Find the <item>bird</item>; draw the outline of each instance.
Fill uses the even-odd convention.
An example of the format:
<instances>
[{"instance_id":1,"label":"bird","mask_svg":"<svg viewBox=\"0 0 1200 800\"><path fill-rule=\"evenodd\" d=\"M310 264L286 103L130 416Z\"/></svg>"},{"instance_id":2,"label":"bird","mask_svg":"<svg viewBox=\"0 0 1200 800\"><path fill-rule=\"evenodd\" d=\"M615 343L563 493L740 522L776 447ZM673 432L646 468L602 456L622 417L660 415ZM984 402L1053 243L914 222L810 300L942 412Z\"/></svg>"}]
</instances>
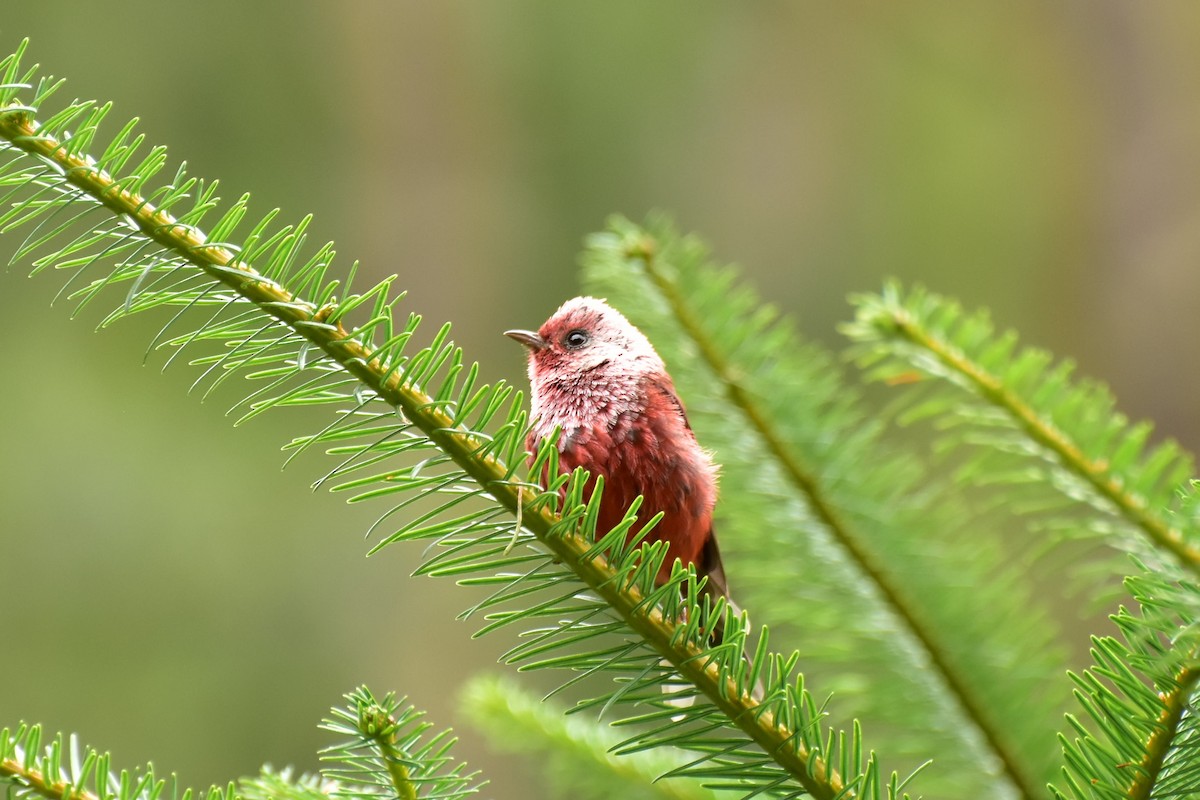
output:
<instances>
[{"instance_id":1,"label":"bird","mask_svg":"<svg viewBox=\"0 0 1200 800\"><path fill-rule=\"evenodd\" d=\"M706 578L703 591L713 599L729 599L729 587L713 527L718 471L711 454L700 446L665 364L647 337L622 314L603 300L586 296L569 299L537 330L508 330L503 333L526 347L533 422L526 444L531 464L543 441L558 431L559 468L564 474L580 467L605 478L596 531L604 533L620 523L634 498L644 498L637 516L644 521L661 512L663 516L647 539L667 542L666 556L656 579L660 585L669 578L674 561L694 566L699 577ZM719 644L722 628L719 621L709 635Z\"/></svg>"}]
</instances>

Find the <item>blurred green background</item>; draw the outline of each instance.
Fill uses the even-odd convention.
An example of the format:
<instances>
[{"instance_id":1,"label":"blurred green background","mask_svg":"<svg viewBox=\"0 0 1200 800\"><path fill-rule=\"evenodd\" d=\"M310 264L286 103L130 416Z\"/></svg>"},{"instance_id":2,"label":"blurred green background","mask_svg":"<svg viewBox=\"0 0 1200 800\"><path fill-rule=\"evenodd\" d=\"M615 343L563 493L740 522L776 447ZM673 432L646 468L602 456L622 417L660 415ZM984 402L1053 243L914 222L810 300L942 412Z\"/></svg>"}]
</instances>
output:
<instances>
[{"instance_id":1,"label":"blurred green background","mask_svg":"<svg viewBox=\"0 0 1200 800\"><path fill-rule=\"evenodd\" d=\"M398 272L411 304L436 325L447 319L486 377L523 382L522 354L499 331L534 326L577 289L575 259L582 237L615 211L637 218L658 207L701 234L811 336L841 347L834 325L849 314L844 298L894 275L992 309L996 318L1111 384L1126 410L1194 449L1200 439L1200 374L1193 355L1200 328L1200 4L1119 2L709 3L125 2L44 2L6 5L0 19L0 52L31 35L30 59L70 80L63 95L115 100L117 122L140 115L146 132L202 176L222 178L228 198L250 190L260 211L279 205L289 220L315 211L314 239L337 239L344 263L361 258L367 279ZM306 488L328 463L313 456L281 474L278 445L321 424L319 416L285 412L234 430L222 411L240 395L228 391L205 404L184 395L193 371L141 366L144 349L161 318L138 320L94 336L95 311L68 322L68 304L48 308L61 282L18 265L0 278L0 311L7 330L0 421L0 724L23 718L78 732L128 766L151 759L197 787L255 771L263 761L312 769L325 738L314 726L340 693L364 681L380 692L394 687L466 737L458 753L488 773L494 798L526 797L529 768L492 754L457 718L455 693L467 676L495 667L504 639L469 640L471 625L451 621L469 598L449 582L407 578L420 553L397 547L368 560L362 534L381 510ZM17 244L0 237L0 256Z\"/></svg>"}]
</instances>

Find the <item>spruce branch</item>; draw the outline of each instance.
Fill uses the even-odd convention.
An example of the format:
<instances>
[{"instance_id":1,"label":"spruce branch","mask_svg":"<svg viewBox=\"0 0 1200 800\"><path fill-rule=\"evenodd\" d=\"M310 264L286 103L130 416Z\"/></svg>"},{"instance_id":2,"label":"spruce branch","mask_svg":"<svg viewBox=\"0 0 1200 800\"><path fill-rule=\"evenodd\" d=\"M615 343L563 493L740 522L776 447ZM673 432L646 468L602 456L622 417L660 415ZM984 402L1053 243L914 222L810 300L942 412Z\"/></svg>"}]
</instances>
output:
<instances>
[{"instance_id":1,"label":"spruce branch","mask_svg":"<svg viewBox=\"0 0 1200 800\"><path fill-rule=\"evenodd\" d=\"M323 727L349 738L321 752L323 757L340 765L323 776L309 775L292 776L291 769L275 771L266 766L259 774L199 793L178 787L173 776L170 780L157 778L152 766L139 771L113 771L109 754L81 746L76 738L58 734L44 743L42 726L21 724L14 729L0 728L0 790L7 789L7 796L16 800L38 797L48 800L155 800L162 797L190 800L198 794L206 800L377 800L381 797L415 800L419 797L458 800L478 791L477 773L470 773L448 753L455 741L446 730L428 736L430 724L421 721L422 714L410 706L402 709L392 693L378 702L365 687L345 696L352 702L348 709L335 708Z\"/></svg>"},{"instance_id":2,"label":"spruce branch","mask_svg":"<svg viewBox=\"0 0 1200 800\"><path fill-rule=\"evenodd\" d=\"M1183 528L1169 512L1179 482L1191 476L1192 463L1170 442L1137 463L1150 429L1144 424L1125 431L1125 418L1111 411L1111 398L1098 385L1071 386L1067 380L1073 365L1065 363L1047 374L1048 355L1031 349L1013 357L1014 336L995 338L986 315L964 316L958 305L917 288L905 295L897 284L889 284L879 296L864 295L854 298L858 311L856 321L843 329L852 339L883 351L866 348L863 363L877 362L881 351L929 375L941 378L968 390L1007 417L1033 443L1069 473L1082 480L1111 512L1121 517L1141 531L1154 546L1172 554L1185 571L1200 576L1200 543L1195 530ZM885 364L876 374L884 378L897 374L894 368Z\"/></svg>"},{"instance_id":3,"label":"spruce branch","mask_svg":"<svg viewBox=\"0 0 1200 800\"><path fill-rule=\"evenodd\" d=\"M416 800L420 797L435 797L444 800L459 800L477 792L482 784L477 781L478 774L465 772L465 766L448 755L456 740L448 729L429 735L432 724L423 721L424 714L391 693L378 700L365 686L345 695L348 706L332 709L332 715L321 727L342 737L342 741L322 751L322 759L338 763L340 767L323 770L324 778L331 783L333 797L354 800L382 795L400 800Z\"/></svg>"},{"instance_id":4,"label":"spruce branch","mask_svg":"<svg viewBox=\"0 0 1200 800\"><path fill-rule=\"evenodd\" d=\"M25 758L20 750L15 748L11 750L8 741L10 733L6 727L0 736L0 753L7 752L11 754L0 759L0 778L23 788L48 800L99 800L96 794L58 776L50 774ZM19 727L12 737L18 741L31 734L34 744L33 750L36 751L41 729L33 731Z\"/></svg>"},{"instance_id":5,"label":"spruce branch","mask_svg":"<svg viewBox=\"0 0 1200 800\"><path fill-rule=\"evenodd\" d=\"M1171 441L1148 449L1149 423L1130 424L1105 387L1089 380L1072 380L1073 364L1067 360L1054 365L1050 354L1032 347L1018 351L1012 331L998 336L985 312L965 313L959 304L918 288L905 292L890 282L881 294L856 297L857 317L844 331L860 344L859 357L877 379L910 383L912 370L939 380L925 402L908 413L913 417L936 414L965 423L970 442L983 452L961 473L985 477L1005 474L984 458L1017 459L1030 466L1009 471L1009 481L1031 482L1060 493L1060 506L1088 511L1085 522L1116 545L1134 551L1137 574L1124 582L1141 609L1138 616L1122 610L1112 617L1125 638L1094 637L1093 666L1075 679L1075 696L1095 730L1068 716L1076 738L1059 735L1066 762L1057 796L1080 798L1141 798L1196 795L1200 790L1200 760L1196 759L1198 658L1196 621L1200 616L1200 589L1194 581L1200 569L1200 530L1192 458ZM1078 516L1057 523L1066 531L1080 529ZM964 391L937 391L948 384Z\"/></svg>"},{"instance_id":6,"label":"spruce branch","mask_svg":"<svg viewBox=\"0 0 1200 800\"><path fill-rule=\"evenodd\" d=\"M473 724L487 733L494 747L504 752L532 752L538 754L547 781L564 797L608 798L657 798L661 800L714 800L718 795L701 787L696 780L669 778L669 773L692 760L687 754L666 749L619 756L614 753L621 739L607 728L578 716L564 717L562 710L536 697L510 679L484 676L472 680L463 691L461 707Z\"/></svg>"},{"instance_id":7,"label":"spruce branch","mask_svg":"<svg viewBox=\"0 0 1200 800\"><path fill-rule=\"evenodd\" d=\"M670 366L701 441L715 449L723 466L722 541L734 556L732 576L735 597L752 597L761 613L790 608L799 591L825 615L808 615L796 631L805 659L817 660L816 649L831 635L841 644L824 657L833 672L858 676L859 685L874 687L889 682L905 688L888 703L876 692L841 700L865 709L869 723L883 720L896 728L889 750L940 754L925 789L945 779L944 791L1004 794L1014 788L1026 798L1040 797L1056 766L1048 744L1056 728L1054 681L1067 667L1058 657L1054 628L1036 607L1034 592L985 523L966 512L955 488L922 470L919 458L881 440L882 426L861 403L829 353L802 338L741 280L736 268L717 265L697 237L680 233L663 217L654 217L644 226L619 218L610 219L607 232L591 236L583 262L589 290L614 302L651 337ZM857 633L861 618L877 615L888 621L885 639ZM738 579L739 565L756 578L746 589ZM966 770L979 770L978 784L966 789ZM762 584L766 575L778 585L774 592ZM770 539L763 530L783 531Z\"/></svg>"},{"instance_id":8,"label":"spruce branch","mask_svg":"<svg viewBox=\"0 0 1200 800\"><path fill-rule=\"evenodd\" d=\"M599 489L585 502L586 473L558 478L547 490L516 477L526 426L520 396L504 385L476 387L477 367L465 366L444 325L427 348L404 355L420 317L397 330L387 281L360 295L326 276L333 249L327 244L302 264L299 256L308 222L272 230L272 211L236 245L234 235L248 212L248 198L239 198L205 234L200 221L219 205L214 184L204 184L180 169L173 181L151 191L148 183L165 165L165 154L156 147L128 174L118 174L142 143L127 124L98 159L87 153L111 107L78 102L39 122L39 108L58 84L39 83L32 103L19 100L35 71L19 76L22 49L0 64L0 149L14 157L0 167L0 183L19 199L0 220L1 229L37 223L18 252L22 257L70 234L72 221L57 218L68 206L107 212L98 224L33 263L74 270L71 281L99 262L115 262L111 272L74 293L83 307L113 285L129 285L125 300L103 322L160 306L177 308L167 328L188 311L214 310L208 321L190 334L154 340L182 349L210 339L226 343L226 352L193 360L221 378L238 370L264 383L246 399L247 417L286 404L337 404L341 416L322 431L292 443L299 450L320 442L347 456L326 478L340 477L431 444L442 452L411 467L350 480L334 488L363 490L359 497L410 493L380 520L421 497L452 496L382 542L431 539L443 547L420 570L429 574L490 574L465 580L502 586L480 609L493 608L544 587L560 594L534 606L494 612L486 629L564 616L509 654L531 667L577 669L585 676L601 671L633 679L589 703L601 710L624 704L656 707L636 718L652 727L628 741L629 750L671 743L701 751L692 773L784 797L807 793L816 798L897 797L906 783L895 776L885 786L873 754L866 754L856 727L850 735L823 729L820 712L794 669L797 658L768 652L764 628L752 663L741 659L750 631L722 605L701 605L694 572L677 569L664 586L654 580L666 552L661 546L639 550L626 540L636 521L636 504L615 530L595 536ZM656 706L658 688L669 676L661 660L695 687L696 706L684 712ZM726 643L710 649L705 631L711 614L725 615ZM635 634L611 650L587 650L590 638L612 632ZM522 528L515 534L525 551L511 556L513 525L498 518L519 512ZM533 471L557 457L550 445L539 452ZM751 690L760 675L768 686L764 697L754 697ZM707 734L734 730L737 738L712 740ZM172 209L191 197L191 209L179 215ZM404 775L389 770L389 781L402 787ZM352 312L370 314L366 322L350 323Z\"/></svg>"},{"instance_id":9,"label":"spruce branch","mask_svg":"<svg viewBox=\"0 0 1200 800\"><path fill-rule=\"evenodd\" d=\"M1156 727L1147 740L1143 759L1134 771L1135 777L1126 793L1131 800L1149 800L1158 786L1167 759L1178 740L1186 713L1190 711L1190 705L1200 679L1200 666L1192 663L1181 668L1172 678L1173 688L1158 694L1162 707L1155 721ZM1191 659L1195 659L1196 653L1192 652Z\"/></svg>"},{"instance_id":10,"label":"spruce branch","mask_svg":"<svg viewBox=\"0 0 1200 800\"><path fill-rule=\"evenodd\" d=\"M68 740L60 733L44 742L41 725L20 724L14 729L0 728L0 787L7 787L10 797L20 800L36 796L48 800L141 800L159 797L169 790L169 796L185 800L192 800L194 794L191 789L182 790L171 780L157 778L151 766L136 772L123 770L119 773L113 772L109 754L82 747L73 735ZM231 788L212 787L205 795L205 800L234 800Z\"/></svg>"},{"instance_id":11,"label":"spruce branch","mask_svg":"<svg viewBox=\"0 0 1200 800\"><path fill-rule=\"evenodd\" d=\"M1060 734L1064 754L1063 787L1054 787L1056 797L1082 800L1100 797L1145 800L1152 798L1194 796L1200 793L1200 761L1196 757L1200 723L1195 712L1200 694L1200 644L1193 615L1200 587L1146 571L1144 564L1137 565L1144 573L1126 580L1127 588L1141 606L1138 614L1122 609L1111 617L1123 635L1117 637L1093 637L1093 666L1080 675L1073 675L1076 697L1095 729L1090 730L1073 717L1068 718L1075 734L1074 740Z\"/></svg>"},{"instance_id":12,"label":"spruce branch","mask_svg":"<svg viewBox=\"0 0 1200 800\"><path fill-rule=\"evenodd\" d=\"M1004 732L995 725L983 703L977 698L973 681L953 663L941 640L890 574L881 566L830 496L822 478L803 462L802 454L787 446L777 433L777 427L745 386L716 343L711 340L674 282L667 277L656 258L661 246L650 234L636 232L624 242L626 258L640 261L650 281L664 299L673 315L717 380L732 407L742 414L759 437L767 454L779 464L783 472L804 497L815 516L877 592L890 612L919 645L930 664L973 726L979 731L1007 777L1026 799L1031 800L1041 794L1034 777L1027 773L1028 764L1010 747Z\"/></svg>"},{"instance_id":13,"label":"spruce branch","mask_svg":"<svg viewBox=\"0 0 1200 800\"><path fill-rule=\"evenodd\" d=\"M359 708L359 732L370 739L376 746L380 757L386 766L392 787L400 800L417 800L417 791L401 753L397 749L396 720L384 709L376 704Z\"/></svg>"},{"instance_id":14,"label":"spruce branch","mask_svg":"<svg viewBox=\"0 0 1200 800\"><path fill-rule=\"evenodd\" d=\"M235 800L334 800L334 791L339 788L337 783L326 779L321 776L307 773L295 775L290 767L277 770L265 765L257 776L241 778L236 785Z\"/></svg>"}]
</instances>

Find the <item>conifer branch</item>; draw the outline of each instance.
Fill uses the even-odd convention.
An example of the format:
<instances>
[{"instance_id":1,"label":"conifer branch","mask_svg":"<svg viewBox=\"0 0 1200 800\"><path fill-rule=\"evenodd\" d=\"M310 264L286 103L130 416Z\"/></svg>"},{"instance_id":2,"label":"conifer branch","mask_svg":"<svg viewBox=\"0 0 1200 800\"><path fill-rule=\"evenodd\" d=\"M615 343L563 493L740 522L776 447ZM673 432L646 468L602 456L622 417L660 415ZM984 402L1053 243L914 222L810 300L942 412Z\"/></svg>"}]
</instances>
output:
<instances>
[{"instance_id":1,"label":"conifer branch","mask_svg":"<svg viewBox=\"0 0 1200 800\"><path fill-rule=\"evenodd\" d=\"M715 342L711 340L674 284L657 265L658 242L650 235L643 232L640 237L626 242L626 257L642 262L646 274L667 304L671 312L717 380L732 406L739 410L783 472L806 499L812 512L857 567L876 589L887 607L918 644L967 719L975 726L1000 764L1003 773L1026 800L1041 797L1043 793L1035 778L1026 772L1026 764L1008 745L1002 732L990 719L983 704L977 699L968 676L960 673L933 631L887 572L880 567L831 499L817 474L802 463L801 456L780 439L767 415L747 390Z\"/></svg>"},{"instance_id":2,"label":"conifer branch","mask_svg":"<svg viewBox=\"0 0 1200 800\"><path fill-rule=\"evenodd\" d=\"M103 112L84 128L87 135L66 139L40 127L30 107L14 104L0 110L0 139L51 168L79 194L93 198L149 240L251 303L316 348L400 413L443 451L497 503L511 513L521 507L522 523L559 562L567 564L624 622L700 691L737 727L815 799L856 798L862 785L879 788L876 765L868 758L868 772L853 776L855 783L849 786L836 768L824 760L816 727L798 711L805 701L802 684L787 686L785 669L773 695L761 700L751 696L745 677L697 643L696 618L685 624L664 615L656 600L631 585L631 570L617 571L595 544L576 531L565 530L559 515L540 499L525 500L509 466L494 454L486 438L462 427L446 409L446 399L428 394L410 375L433 373L398 367L371 345L361 329L349 330L341 322L347 313L370 297L353 296L340 304L321 286L326 302L313 303L242 261L237 250L172 215L138 192L138 180L117 180L85 152ZM240 212L221 220L221 233L227 236L241 219ZM403 785L403 774L393 775L398 787ZM304 350L295 359L303 370ZM125 311L137 295L136 283ZM855 755L862 755L855 737ZM843 753L841 764L851 763Z\"/></svg>"},{"instance_id":3,"label":"conifer branch","mask_svg":"<svg viewBox=\"0 0 1200 800\"><path fill-rule=\"evenodd\" d=\"M670 777L670 771L684 765L692 759L683 751L647 752L616 755L620 740L607 729L581 717L564 715L563 710L527 691L511 680L482 676L472 680L463 695L461 707L475 725L487 733L494 746L504 752L537 753L538 762L549 765L543 771L547 781L569 797L581 794L596 798L603 796L658 798L662 800L717 800L722 796L700 786L698 780Z\"/></svg>"},{"instance_id":4,"label":"conifer branch","mask_svg":"<svg viewBox=\"0 0 1200 800\"><path fill-rule=\"evenodd\" d=\"M1118 514L1137 527L1157 546L1171 553L1185 569L1195 575L1200 575L1200 544L1186 537L1183 530L1170 522L1160 509L1151 506L1146 499L1131 491L1119 475L1112 473L1108 459L1088 457L1082 446L1051 420L1040 414L1033 404L1006 384L1005 380L971 357L949 340L928 328L895 297L895 289L890 289L882 302L871 304L866 324L849 327L851 334L860 339L867 339L864 330L869 326L877 335L902 340L929 354L936 362L956 375L979 396L1005 413L1028 438L1055 456L1064 468L1084 481Z\"/></svg>"},{"instance_id":5,"label":"conifer branch","mask_svg":"<svg viewBox=\"0 0 1200 800\"><path fill-rule=\"evenodd\" d=\"M110 756L90 748L81 748L74 736L66 738L61 733L43 740L43 728L39 725L20 724L14 729L0 727L0 792L13 800L18 800L35 795L46 800L143 800L167 795L182 800L193 800L196 794L190 789L182 789L172 780L157 778L152 767L135 771L123 770L118 773L112 769ZM233 800L232 790L213 787L206 793L206 800Z\"/></svg>"},{"instance_id":6,"label":"conifer branch","mask_svg":"<svg viewBox=\"0 0 1200 800\"><path fill-rule=\"evenodd\" d=\"M585 476L576 473L547 490L515 479L524 417L515 410L495 438L484 431L508 393L472 391L476 373L471 366L457 402L452 396L462 365L443 328L432 347L409 359L398 356L416 325L393 337L388 282L337 301L320 255L290 283L275 273L276 262L290 262L294 247L263 268L251 248L225 244L246 210L240 201L206 235L193 215L173 216L167 209L196 183L173 185L151 194L141 190L166 156L157 148L133 175L114 176L136 148L128 125L98 161L86 153L108 108L77 104L39 124L34 107L0 101L0 150L18 150L34 159L27 170L0 164L0 185L31 195L0 216L6 230L50 212L17 250L24 254L65 231L93 207L45 234L41 228L78 198L91 198L114 215L120 229L96 227L40 262L74 269L126 248L131 236L163 250L138 262L140 246L108 276L82 292L86 302L111 283L133 282L126 303L104 321L156 305L226 304L198 331L167 343L181 347L199 339L222 339L231 351L195 361L217 371L249 365L269 384L243 400L249 416L289 402L338 402L346 417L294 446L336 441L332 452L351 453L330 477L411 452L399 435L414 427L443 451L421 465L454 463L461 472L418 476L419 468L354 479L338 488L367 488L355 499L407 490L417 500L443 490L458 496L386 540L433 538L444 550L421 567L428 574L489 573L466 580L502 587L471 611L487 609L550 587L563 593L516 611L505 609L489 615L485 631L516 621L555 618L507 654L534 667L566 666L586 675L610 668L618 677L613 695L581 703L581 709L640 703L655 710L631 721L660 726L618 746L629 752L684 741L703 755L676 771L769 795L851 798L900 795L898 779L883 787L873 754L865 758L857 724L852 734L826 730L794 668L800 656L768 654L764 628L758 653L742 660L746 631L730 616L725 645L710 649L700 627L713 608L679 608L681 586L694 604L696 576L677 569L669 584L657 587L653 547L629 558L626 527L594 540L595 508L581 500ZM1171 576L1138 598L1144 609L1163 593L1178 592L1162 605L1176 616L1138 621L1128 647L1097 639L1096 667L1078 679L1081 700L1112 747L1077 725L1084 739L1067 750L1067 777L1079 798L1095 794L1145 800L1177 778L1195 791L1200 775L1193 758L1176 772L1171 759L1194 745L1191 697L1200 681L1191 634L1198 591ZM963 663L884 568L850 505L841 499L772 424L770 405L761 405L670 281L656 270L653 241L634 242L626 255L640 259L725 391L814 513L909 631L1025 798L1039 796L1027 765L1010 747L963 675ZM1132 523L1194 573L1200 573L1200 546L1191 540L1193 515L1176 514L1107 461L1008 379L897 304L873 308L874 335L893 337L1004 413L1027 440L1091 488L1102 506ZM402 721L361 689L357 712L340 712L350 744L333 749L352 772L371 760L370 787L336 793L357 800L387 793L413 800L422 792L423 769L396 734ZM83 777L62 771L62 738L38 760L36 743L18 758L27 729L15 739L0 730L0 782L51 800L103 800L105 785L91 793L88 781L110 780L106 758L89 753ZM517 557L472 526L479 514L429 522L464 498L480 498L519 519L511 540L537 538L537 554ZM712 704L691 715L664 708L638 692L659 689L659 655ZM329 373L296 386L287 384L310 365L309 350L323 352L336 381L322 383ZM270 214L246 241L263 240L259 254L300 231L305 224L266 235ZM609 650L554 652L611 632L629 639ZM456 770L436 779L455 798L474 790ZM354 309L373 301L377 316L364 327L344 323ZM19 50L0 83L5 98L23 86L14 78ZM227 306L242 298L257 308L217 321ZM206 298L207 280L233 290L233 299ZM358 382L369 391L354 406L344 388ZM382 437L368 444L349 444L361 427ZM450 378L436 391L429 384L449 359ZM471 428L458 404L480 411L481 423ZM173 283L176 261L200 271ZM765 697L755 697L750 688L762 674L769 678ZM142 280L165 273L168 286L147 290ZM701 731L693 739L673 732L681 720ZM362 410L376 398L391 406L376 416ZM201 212L215 206L210 187L196 203ZM546 577L547 553L566 571ZM92 108L74 137L62 131ZM385 345L374 345L373 327L388 331ZM426 745L437 763L445 738ZM163 785L149 776L142 780L155 797ZM403 429L386 426L394 411L406 421ZM1128 452L1139 452L1143 438L1130 434ZM463 475L474 479L479 489L458 484ZM258 310L274 322L249 322ZM1153 464L1179 466L1169 454ZM1151 486L1162 471L1146 467ZM123 787L120 800L142 796ZM568 496L557 512L558 488ZM278 340L257 335L282 330ZM554 458L549 446L537 458Z\"/></svg>"},{"instance_id":7,"label":"conifer branch","mask_svg":"<svg viewBox=\"0 0 1200 800\"><path fill-rule=\"evenodd\" d=\"M321 775L304 773L296 775L290 766L277 771L269 766L264 766L258 775L237 780L236 789L232 794L232 800L349 800L352 790L346 785L324 779ZM206 800L221 800L210 795ZM369 795L363 800L376 800Z\"/></svg>"},{"instance_id":8,"label":"conifer branch","mask_svg":"<svg viewBox=\"0 0 1200 800\"><path fill-rule=\"evenodd\" d=\"M40 770L36 764L28 765L15 758L2 758L0 762L0 781L11 781L49 800L101 800L98 796L73 782L50 776Z\"/></svg>"},{"instance_id":9,"label":"conifer branch","mask_svg":"<svg viewBox=\"0 0 1200 800\"><path fill-rule=\"evenodd\" d=\"M1158 696L1163 708L1155 722L1155 728L1146 743L1144 757L1134 772L1135 776L1126 793L1129 800L1150 800L1159 782L1165 763L1178 734L1192 695L1200 682L1200 670L1195 663L1187 663L1174 677L1174 686L1168 691L1160 692ZM1195 652L1190 656L1195 659Z\"/></svg>"},{"instance_id":10,"label":"conifer branch","mask_svg":"<svg viewBox=\"0 0 1200 800\"><path fill-rule=\"evenodd\" d=\"M154 800L161 797L192 800L376 800L383 797L411 800L421 797L460 800L477 791L476 774L465 772L465 765L448 755L454 740L444 731L428 736L429 723L419 721L423 714L410 706L397 715L399 705L390 693L378 704L365 687L346 697L355 703L350 709L335 708L323 727L352 738L321 752L325 759L339 763L335 778L308 774L293 777L290 767L278 772L266 767L257 775L199 792L157 777L152 766L137 771L113 769L109 754L79 745L77 738L58 734L44 741L42 726L22 724L13 729L0 727L0 795L16 800L37 796L46 800ZM353 719L352 726L338 723Z\"/></svg>"},{"instance_id":11,"label":"conifer branch","mask_svg":"<svg viewBox=\"0 0 1200 800\"><path fill-rule=\"evenodd\" d=\"M374 743L386 768L398 800L417 800L417 790L410 777L408 768L404 762L404 756L397 748L397 722L384 707L374 703L360 704L358 718L358 728L360 733Z\"/></svg>"},{"instance_id":12,"label":"conifer branch","mask_svg":"<svg viewBox=\"0 0 1200 800\"><path fill-rule=\"evenodd\" d=\"M1091 731L1069 714L1068 720L1077 735L1073 741L1059 734L1065 760L1061 773L1063 787L1051 787L1056 798L1082 800L1105 796L1125 800L1148 800L1155 797L1192 797L1200 794L1200 764L1195 755L1200 732L1195 706L1200 677L1200 648L1193 615L1200 587L1173 579L1133 559L1143 574L1129 577L1124 583L1141 607L1136 614L1121 609L1110 618L1122 632L1122 637L1092 637L1093 665L1081 674L1070 674L1076 686L1075 697L1094 724Z\"/></svg>"}]
</instances>

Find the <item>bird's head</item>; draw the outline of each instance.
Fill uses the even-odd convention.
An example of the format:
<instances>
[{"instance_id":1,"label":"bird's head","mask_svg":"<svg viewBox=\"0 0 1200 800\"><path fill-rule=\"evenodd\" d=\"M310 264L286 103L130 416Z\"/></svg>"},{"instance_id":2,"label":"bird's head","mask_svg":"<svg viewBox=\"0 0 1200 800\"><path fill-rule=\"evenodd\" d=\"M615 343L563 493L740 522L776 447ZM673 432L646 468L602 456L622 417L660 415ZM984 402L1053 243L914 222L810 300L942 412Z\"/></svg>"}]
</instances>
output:
<instances>
[{"instance_id":1,"label":"bird's head","mask_svg":"<svg viewBox=\"0 0 1200 800\"><path fill-rule=\"evenodd\" d=\"M662 361L646 337L620 313L602 300L590 297L576 297L563 304L537 331L508 330L505 335L523 344L529 351L529 372L535 391L550 384L577 384L585 381L633 379L665 369Z\"/></svg>"}]
</instances>

